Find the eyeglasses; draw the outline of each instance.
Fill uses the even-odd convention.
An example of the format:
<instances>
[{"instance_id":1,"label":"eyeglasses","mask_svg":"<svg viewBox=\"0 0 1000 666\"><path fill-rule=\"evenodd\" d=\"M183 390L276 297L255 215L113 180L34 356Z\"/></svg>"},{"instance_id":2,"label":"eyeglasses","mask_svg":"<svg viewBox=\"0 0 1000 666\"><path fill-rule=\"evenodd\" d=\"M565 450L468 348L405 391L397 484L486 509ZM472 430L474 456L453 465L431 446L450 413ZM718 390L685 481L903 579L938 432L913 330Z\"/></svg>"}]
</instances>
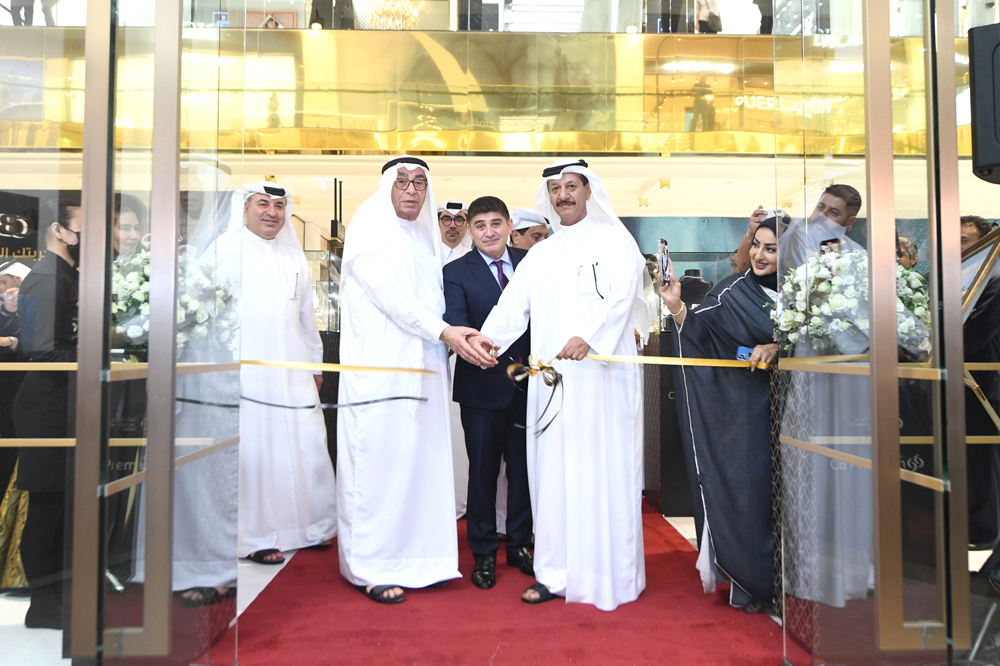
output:
<instances>
[{"instance_id":1,"label":"eyeglasses","mask_svg":"<svg viewBox=\"0 0 1000 666\"><path fill-rule=\"evenodd\" d=\"M447 215L442 215L439 217L439 221L442 225L449 226L460 227L464 226L466 222L466 218L458 216L454 217Z\"/></svg>"},{"instance_id":2,"label":"eyeglasses","mask_svg":"<svg viewBox=\"0 0 1000 666\"><path fill-rule=\"evenodd\" d=\"M402 190L406 190L411 183L416 191L422 191L426 190L428 184L426 180L412 180L404 178L398 178L394 184L397 189Z\"/></svg>"}]
</instances>

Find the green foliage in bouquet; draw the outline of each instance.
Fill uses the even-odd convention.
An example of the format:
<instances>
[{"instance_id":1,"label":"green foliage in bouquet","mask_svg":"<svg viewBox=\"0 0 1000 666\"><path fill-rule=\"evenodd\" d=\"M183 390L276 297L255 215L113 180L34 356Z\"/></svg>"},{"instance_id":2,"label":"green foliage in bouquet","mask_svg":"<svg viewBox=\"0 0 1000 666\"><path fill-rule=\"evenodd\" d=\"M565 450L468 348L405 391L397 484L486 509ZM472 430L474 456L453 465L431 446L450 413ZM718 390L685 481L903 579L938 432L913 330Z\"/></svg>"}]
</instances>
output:
<instances>
[{"instance_id":1,"label":"green foliage in bouquet","mask_svg":"<svg viewBox=\"0 0 1000 666\"><path fill-rule=\"evenodd\" d=\"M815 350L837 352L851 348L866 347L869 333L868 305L869 293L868 258L864 251L841 254L834 252L816 253L803 265L787 271L779 291L779 304L770 314L776 325L775 339L785 351L791 351L799 341L808 341ZM930 351L929 328L931 322L927 284L922 275L896 264L897 290L897 326L899 346L916 357L922 357Z\"/></svg>"},{"instance_id":2,"label":"green foliage in bouquet","mask_svg":"<svg viewBox=\"0 0 1000 666\"><path fill-rule=\"evenodd\" d=\"M233 350L236 344L240 318L237 301L233 297L228 284L209 277L214 271L189 253L185 252L179 255L178 272L178 294L177 317L178 328L177 345L179 350L193 344L202 349L216 349Z\"/></svg>"},{"instance_id":3,"label":"green foliage in bouquet","mask_svg":"<svg viewBox=\"0 0 1000 666\"><path fill-rule=\"evenodd\" d=\"M190 253L182 252L178 259L177 347L179 352L190 344L197 344L198 348L231 350L235 348L239 318L238 304L232 295L229 285L209 277L214 272ZM112 314L115 333L125 339L131 351L144 352L148 345L149 317L149 250L140 250L133 254L120 257L114 263L112 274Z\"/></svg>"},{"instance_id":4,"label":"green foliage in bouquet","mask_svg":"<svg viewBox=\"0 0 1000 666\"><path fill-rule=\"evenodd\" d=\"M115 261L112 268L112 299L111 308L114 332L125 339L128 347L136 351L145 351L148 344L149 318L149 296L150 254L148 250L140 250L132 254L119 256Z\"/></svg>"}]
</instances>

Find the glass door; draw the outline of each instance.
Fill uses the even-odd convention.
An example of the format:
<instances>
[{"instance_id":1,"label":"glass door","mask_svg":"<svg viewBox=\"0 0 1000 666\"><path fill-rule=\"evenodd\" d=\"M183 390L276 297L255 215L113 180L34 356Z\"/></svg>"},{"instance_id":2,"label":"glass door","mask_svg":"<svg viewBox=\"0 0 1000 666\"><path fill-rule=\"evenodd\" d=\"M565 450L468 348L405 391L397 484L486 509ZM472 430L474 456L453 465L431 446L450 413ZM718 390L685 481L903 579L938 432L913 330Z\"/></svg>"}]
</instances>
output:
<instances>
[{"instance_id":1,"label":"glass door","mask_svg":"<svg viewBox=\"0 0 1000 666\"><path fill-rule=\"evenodd\" d=\"M45 28L4 27L0 135L5 177L0 196L0 409L0 605L27 633L13 635L11 656L27 663L96 662L132 663L158 657L177 664L236 664L236 628L239 377L238 353L239 302L228 275L240 269L240 256L218 251L217 237L242 220L236 189L242 178L242 143L222 154L219 131L233 133L223 111L238 95L220 92L221 68L242 71L242 29L182 28L182 0L143 2L91 0L76 13L62 12Z\"/></svg>"},{"instance_id":2,"label":"glass door","mask_svg":"<svg viewBox=\"0 0 1000 666\"><path fill-rule=\"evenodd\" d=\"M168 656L171 663L227 665L236 664L237 570L237 527L239 472L239 297L240 245L227 249L218 241L231 227L242 228L242 202L235 187L242 179L242 155L239 149L226 154L219 150L225 94L220 87L221 69L233 66L232 41L242 44L242 29L183 27L181 0L158 0L154 9L147 3L134 3L129 26L121 26L117 42L117 67L110 262L109 356L104 495L106 579L103 602L104 663L141 663L148 656Z\"/></svg>"},{"instance_id":3,"label":"glass door","mask_svg":"<svg viewBox=\"0 0 1000 666\"><path fill-rule=\"evenodd\" d=\"M888 3L864 3L850 23L864 28L855 38L819 39L804 24L798 40L775 39L776 94L793 102L832 96L863 81L864 100L841 96L836 114L801 121L802 156L776 162L778 193L793 209L780 239L780 334L786 355L775 378L775 475L781 557L782 615L788 664L945 662L970 649L968 549L972 521L967 484L973 481L976 449L966 437L965 408L958 193L960 178L955 110L957 70L954 3L926 1L907 23L891 12ZM834 122L850 113L864 113L864 160L836 160L814 139L817 122ZM821 51L833 49L833 66L816 67Z\"/></svg>"}]
</instances>

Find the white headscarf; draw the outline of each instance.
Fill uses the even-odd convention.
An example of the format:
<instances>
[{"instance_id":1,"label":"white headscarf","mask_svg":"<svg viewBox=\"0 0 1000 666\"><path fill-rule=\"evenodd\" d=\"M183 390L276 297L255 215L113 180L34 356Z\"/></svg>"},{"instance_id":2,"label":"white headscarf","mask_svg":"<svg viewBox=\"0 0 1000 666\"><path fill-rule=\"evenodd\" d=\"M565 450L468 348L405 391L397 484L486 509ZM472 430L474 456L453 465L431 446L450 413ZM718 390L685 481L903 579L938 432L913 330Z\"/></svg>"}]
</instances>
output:
<instances>
[{"instance_id":1,"label":"white headscarf","mask_svg":"<svg viewBox=\"0 0 1000 666\"><path fill-rule=\"evenodd\" d=\"M275 239L280 243L296 250L301 253L303 249L292 224L293 202L291 194L284 188L278 184L266 181L262 181L249 185L233 193L230 224L227 233L233 233L242 232L242 228L247 225L247 220L245 208L246 204L254 194L264 195L270 199L285 199L285 223L279 231Z\"/></svg>"},{"instance_id":2,"label":"white headscarf","mask_svg":"<svg viewBox=\"0 0 1000 666\"><path fill-rule=\"evenodd\" d=\"M590 170L586 161L579 159L566 158L555 161L553 165L543 171L543 180L536 195L535 202L536 210L549 219L555 231L559 231L561 227L560 217L552 205L547 186L548 180L558 180L566 173L577 173L586 177L591 191L591 196L587 203L587 216L596 222L613 226L631 236L611 207L610 199L606 189L599 177ZM636 259L636 266L644 277L638 281L634 296L633 311L634 323L644 342L648 339L649 329L648 311L643 291L644 283L648 278L645 268L645 261L633 237L632 242Z\"/></svg>"},{"instance_id":3,"label":"white headscarf","mask_svg":"<svg viewBox=\"0 0 1000 666\"><path fill-rule=\"evenodd\" d=\"M450 199L440 203L437 207L437 211L439 214L447 210L449 211L468 212L468 206L460 200L454 199Z\"/></svg>"},{"instance_id":4,"label":"white headscarf","mask_svg":"<svg viewBox=\"0 0 1000 666\"><path fill-rule=\"evenodd\" d=\"M384 165L378 191L373 194L360 206L348 225L347 236L354 243L347 243L345 238L344 262L350 261L369 247L368 243L385 242L402 251L408 246L403 231L396 222L398 218L391 198L394 185L400 168L411 170L421 169L428 181L424 202L415 222L436 254L439 266L441 262L441 239L436 212L437 208L432 187L429 169L423 159L405 155L391 160Z\"/></svg>"},{"instance_id":5,"label":"white headscarf","mask_svg":"<svg viewBox=\"0 0 1000 666\"><path fill-rule=\"evenodd\" d=\"M513 230L524 230L536 226L543 225L549 227L547 220L540 214L536 210L527 208L515 208L510 211L511 219L513 223Z\"/></svg>"},{"instance_id":6,"label":"white headscarf","mask_svg":"<svg viewBox=\"0 0 1000 666\"><path fill-rule=\"evenodd\" d=\"M215 156L198 154L191 154L181 161L181 189L196 197L201 197L201 204L196 213L187 213L187 229L186 244L200 254L222 234L229 230L232 217L233 192L239 193L230 176L231 170ZM243 206L238 206L240 214Z\"/></svg>"},{"instance_id":7,"label":"white headscarf","mask_svg":"<svg viewBox=\"0 0 1000 666\"><path fill-rule=\"evenodd\" d=\"M16 261L11 261L4 264L0 265L0 277L9 275L18 278L22 279L27 276L31 269L23 263Z\"/></svg>"},{"instance_id":8,"label":"white headscarf","mask_svg":"<svg viewBox=\"0 0 1000 666\"><path fill-rule=\"evenodd\" d=\"M538 212L549 220L555 231L559 231L561 227L560 217L552 205L547 187L548 180L558 180L566 173L576 173L587 177L591 191L591 197L587 202L587 216L598 222L624 227L617 215L613 211L607 191L599 177L589 169L587 163L581 159L564 158L556 161L552 166L544 170L543 179L535 198L535 206Z\"/></svg>"}]
</instances>

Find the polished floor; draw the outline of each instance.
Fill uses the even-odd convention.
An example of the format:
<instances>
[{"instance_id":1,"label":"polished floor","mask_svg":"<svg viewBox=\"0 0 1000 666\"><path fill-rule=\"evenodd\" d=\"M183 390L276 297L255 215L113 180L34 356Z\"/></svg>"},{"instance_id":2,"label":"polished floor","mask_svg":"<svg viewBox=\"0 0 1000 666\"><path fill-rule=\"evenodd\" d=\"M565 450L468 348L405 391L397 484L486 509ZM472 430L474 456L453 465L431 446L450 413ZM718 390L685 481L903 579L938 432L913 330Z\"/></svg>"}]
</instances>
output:
<instances>
[{"instance_id":1,"label":"polished floor","mask_svg":"<svg viewBox=\"0 0 1000 666\"><path fill-rule=\"evenodd\" d=\"M72 660L61 658L62 646L62 631L25 628L23 624L29 603L27 596L15 596L0 593L0 666L70 666ZM279 566L262 566L244 561L239 562L238 578L237 612L241 615L287 564L296 553L288 552L285 563Z\"/></svg>"}]
</instances>

